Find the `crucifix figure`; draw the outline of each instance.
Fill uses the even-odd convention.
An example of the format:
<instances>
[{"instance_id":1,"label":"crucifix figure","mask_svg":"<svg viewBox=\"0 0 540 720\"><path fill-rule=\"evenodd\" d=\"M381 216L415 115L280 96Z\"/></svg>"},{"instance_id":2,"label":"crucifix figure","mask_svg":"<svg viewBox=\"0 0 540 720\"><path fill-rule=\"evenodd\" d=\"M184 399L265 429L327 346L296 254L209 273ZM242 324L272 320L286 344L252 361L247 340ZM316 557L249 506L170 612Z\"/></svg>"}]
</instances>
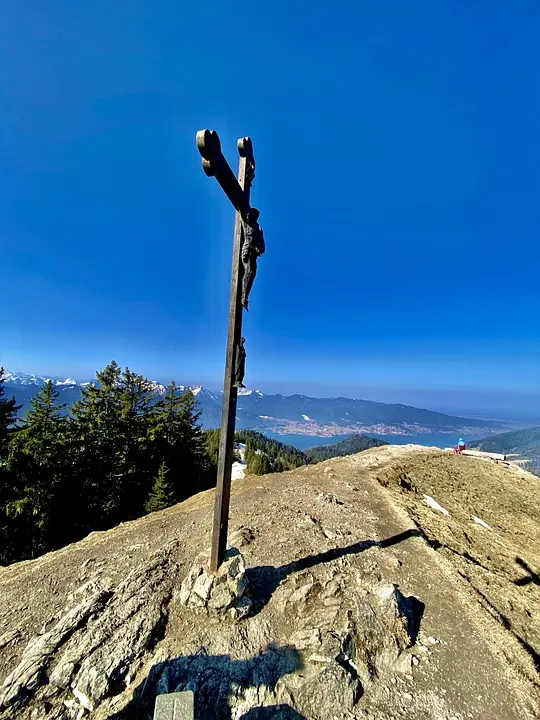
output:
<instances>
[{"instance_id":1,"label":"crucifix figure","mask_svg":"<svg viewBox=\"0 0 540 720\"><path fill-rule=\"evenodd\" d=\"M210 571L216 573L223 560L226 549L230 496L230 492L237 399L237 389L243 386L246 354L242 334L242 305L247 311L249 294L255 277L257 259L265 250L263 233L258 223L259 211L250 207L250 190L255 174L255 164L251 139L247 137L239 139L237 146L240 157L238 179L234 175L222 152L219 137L215 131L201 130L196 135L197 146L202 158L203 169L207 176L215 177L236 210L230 302L221 428L218 461L217 481L210 563Z\"/></svg>"},{"instance_id":2,"label":"crucifix figure","mask_svg":"<svg viewBox=\"0 0 540 720\"><path fill-rule=\"evenodd\" d=\"M244 347L245 338L241 336L239 344L236 348L235 366L234 387L237 388L244 388L243 380L245 373L245 369L246 351Z\"/></svg>"}]
</instances>

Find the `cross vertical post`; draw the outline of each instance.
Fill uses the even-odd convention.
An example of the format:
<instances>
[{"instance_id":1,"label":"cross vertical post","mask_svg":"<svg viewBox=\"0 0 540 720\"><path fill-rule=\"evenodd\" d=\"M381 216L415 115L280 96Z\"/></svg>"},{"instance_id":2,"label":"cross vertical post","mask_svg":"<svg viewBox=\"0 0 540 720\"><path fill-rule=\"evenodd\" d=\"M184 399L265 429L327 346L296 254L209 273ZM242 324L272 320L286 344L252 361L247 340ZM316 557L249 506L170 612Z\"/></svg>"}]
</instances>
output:
<instances>
[{"instance_id":1,"label":"cross vertical post","mask_svg":"<svg viewBox=\"0 0 540 720\"><path fill-rule=\"evenodd\" d=\"M202 130L197 133L197 145L203 160L203 169L208 176L215 176L236 209L228 329L220 437L210 565L210 572L216 573L223 560L226 549L230 500L230 492L237 400L237 391L235 376L238 349L240 345L242 324L242 289L241 285L242 265L241 255L244 232L243 220L250 211L250 189L255 167L251 140L247 138L238 139L239 165L237 180L222 154L218 134L214 131Z\"/></svg>"}]
</instances>

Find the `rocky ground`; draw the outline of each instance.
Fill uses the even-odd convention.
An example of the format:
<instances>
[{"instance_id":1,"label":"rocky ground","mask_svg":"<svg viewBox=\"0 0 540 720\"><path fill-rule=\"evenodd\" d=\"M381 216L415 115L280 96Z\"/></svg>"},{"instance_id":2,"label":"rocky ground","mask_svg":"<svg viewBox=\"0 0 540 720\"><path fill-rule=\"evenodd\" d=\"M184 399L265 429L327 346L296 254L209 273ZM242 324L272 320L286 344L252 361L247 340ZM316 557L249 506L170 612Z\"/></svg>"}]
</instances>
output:
<instances>
[{"instance_id":1,"label":"rocky ground","mask_svg":"<svg viewBox=\"0 0 540 720\"><path fill-rule=\"evenodd\" d=\"M540 718L539 654L540 650L540 480L517 469L416 446L389 446L277 475L243 478L233 484L230 522L234 584L246 600L241 613L213 600L192 602L204 580L196 557L209 546L214 492L202 493L177 506L102 533L41 558L0 569L0 718L112 719L151 718L155 694L182 689L195 689L197 718L369 718L373 720L464 720L468 718L503 720Z\"/></svg>"}]
</instances>

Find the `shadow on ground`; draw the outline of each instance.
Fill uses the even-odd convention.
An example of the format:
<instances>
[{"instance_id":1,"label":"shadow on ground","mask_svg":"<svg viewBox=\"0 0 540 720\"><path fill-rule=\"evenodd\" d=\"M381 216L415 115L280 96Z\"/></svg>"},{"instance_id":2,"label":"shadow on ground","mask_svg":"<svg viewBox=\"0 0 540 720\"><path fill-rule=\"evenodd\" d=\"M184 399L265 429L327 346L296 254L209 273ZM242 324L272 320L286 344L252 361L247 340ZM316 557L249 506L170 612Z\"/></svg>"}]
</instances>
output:
<instances>
[{"instance_id":1,"label":"shadow on ground","mask_svg":"<svg viewBox=\"0 0 540 720\"><path fill-rule=\"evenodd\" d=\"M241 694L250 688L266 688L273 690L279 678L303 668L300 654L295 647L270 645L260 655L246 660L234 660L228 655L208 655L204 649L193 655L181 657L154 665L146 679L135 689L131 702L121 711L109 717L109 720L148 720L152 717L156 695L193 689L195 698L195 718L215 718L219 720L231 720L229 697L232 693ZM414 537L422 537L422 533L414 528L381 541L364 540L342 548L333 548L322 553L310 555L282 566L261 566L248 569L247 573L254 602L254 614L258 613L269 601L280 582L290 575L345 556L358 554L372 547L386 548ZM240 720L302 720L302 716L286 703L263 707L253 707ZM423 604L416 598L403 598L403 610L409 618L411 635L415 638L418 631L423 611Z\"/></svg>"},{"instance_id":2,"label":"shadow on ground","mask_svg":"<svg viewBox=\"0 0 540 720\"><path fill-rule=\"evenodd\" d=\"M247 569L246 573L251 587L254 603L254 609L252 614L257 614L269 601L279 584L288 576L293 573L300 572L320 564L330 562L348 555L356 555L367 550L372 547L386 548L414 537L422 537L422 533L416 529L410 529L381 541L369 540L361 541L342 548L334 548L318 554L310 555L282 566L261 566Z\"/></svg>"},{"instance_id":3,"label":"shadow on ground","mask_svg":"<svg viewBox=\"0 0 540 720\"><path fill-rule=\"evenodd\" d=\"M526 576L512 582L518 586L525 586L530 584L534 584L540 587L540 575L533 571L525 561L519 557L514 558L516 562L527 574Z\"/></svg>"},{"instance_id":4,"label":"shadow on ground","mask_svg":"<svg viewBox=\"0 0 540 720\"><path fill-rule=\"evenodd\" d=\"M108 720L147 720L152 719L156 696L163 693L187 690L194 690L195 706L195 719L212 718L219 720L231 720L229 694L240 695L250 688L263 688L273 689L280 678L303 667L300 654L294 647L269 645L260 655L246 660L234 660L228 655L209 655L203 650L197 654L181 657L154 665L146 679L138 685L133 694L133 699L123 710L110 716ZM271 718L282 720L303 720L301 715L286 703L264 707L254 707L241 716L241 720L265 720Z\"/></svg>"}]
</instances>

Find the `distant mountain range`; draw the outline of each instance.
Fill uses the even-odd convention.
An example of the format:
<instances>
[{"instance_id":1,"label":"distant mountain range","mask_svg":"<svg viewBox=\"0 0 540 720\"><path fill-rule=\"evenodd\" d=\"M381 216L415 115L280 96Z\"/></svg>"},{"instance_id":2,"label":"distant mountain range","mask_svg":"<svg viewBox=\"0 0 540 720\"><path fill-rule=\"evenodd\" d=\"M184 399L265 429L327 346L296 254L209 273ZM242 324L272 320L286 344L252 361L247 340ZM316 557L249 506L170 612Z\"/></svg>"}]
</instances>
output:
<instances>
[{"instance_id":1,"label":"distant mountain range","mask_svg":"<svg viewBox=\"0 0 540 720\"><path fill-rule=\"evenodd\" d=\"M237 428L284 434L298 434L329 437L354 433L368 433L384 435L460 434L470 436L482 437L506 430L508 426L499 421L459 417L400 404L389 404L359 399L337 398L312 398L297 394L289 396L264 394L258 390L241 389L239 393L237 408ZM61 402L66 403L68 407L80 397L82 387L93 381L78 382L70 378L41 376L6 372L6 393L13 394L22 406L20 414L29 406L31 400L46 380L51 379L59 392ZM222 392L209 390L200 386L189 386L199 402L203 427L210 428L219 426L221 419ZM157 396L165 392L165 386L154 381L152 387ZM184 392L188 387L179 385L179 392Z\"/></svg>"}]
</instances>

